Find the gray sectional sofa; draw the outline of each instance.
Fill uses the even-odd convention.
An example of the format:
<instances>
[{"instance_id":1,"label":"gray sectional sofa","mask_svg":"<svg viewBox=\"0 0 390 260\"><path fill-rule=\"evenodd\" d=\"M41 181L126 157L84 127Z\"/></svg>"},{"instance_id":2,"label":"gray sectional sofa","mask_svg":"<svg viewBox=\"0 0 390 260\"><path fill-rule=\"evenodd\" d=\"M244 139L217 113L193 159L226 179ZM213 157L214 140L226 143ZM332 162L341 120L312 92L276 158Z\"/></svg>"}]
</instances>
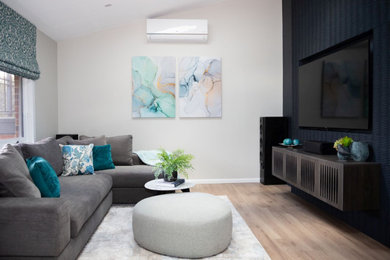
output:
<instances>
[{"instance_id":1,"label":"gray sectional sofa","mask_svg":"<svg viewBox=\"0 0 390 260\"><path fill-rule=\"evenodd\" d=\"M94 175L84 175L68 177L59 177L61 188L61 198L36 198L14 197L0 197L0 259L76 259L106 214L113 203L122 203L133 204L144 198L155 195L152 191L145 190L144 185L147 181L154 179L152 167L142 164L137 155L131 154L132 165L121 165L109 170L96 171Z\"/></svg>"}]
</instances>

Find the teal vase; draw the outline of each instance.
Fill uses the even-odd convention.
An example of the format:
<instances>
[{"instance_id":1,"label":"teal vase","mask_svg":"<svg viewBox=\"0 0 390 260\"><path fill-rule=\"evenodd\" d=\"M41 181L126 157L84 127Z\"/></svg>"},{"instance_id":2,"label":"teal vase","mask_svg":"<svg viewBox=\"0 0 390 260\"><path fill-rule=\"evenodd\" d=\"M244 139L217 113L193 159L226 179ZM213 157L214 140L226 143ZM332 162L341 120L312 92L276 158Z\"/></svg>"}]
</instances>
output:
<instances>
[{"instance_id":1,"label":"teal vase","mask_svg":"<svg viewBox=\"0 0 390 260\"><path fill-rule=\"evenodd\" d=\"M350 159L351 154L350 153L350 147L345 147L339 144L337 147L338 149L337 156L339 160L345 161L349 159Z\"/></svg>"},{"instance_id":2,"label":"teal vase","mask_svg":"<svg viewBox=\"0 0 390 260\"><path fill-rule=\"evenodd\" d=\"M359 142L354 142L351 144L351 148L350 150L352 159L355 161L358 161L363 162L367 160L369 156L369 148L367 143Z\"/></svg>"}]
</instances>

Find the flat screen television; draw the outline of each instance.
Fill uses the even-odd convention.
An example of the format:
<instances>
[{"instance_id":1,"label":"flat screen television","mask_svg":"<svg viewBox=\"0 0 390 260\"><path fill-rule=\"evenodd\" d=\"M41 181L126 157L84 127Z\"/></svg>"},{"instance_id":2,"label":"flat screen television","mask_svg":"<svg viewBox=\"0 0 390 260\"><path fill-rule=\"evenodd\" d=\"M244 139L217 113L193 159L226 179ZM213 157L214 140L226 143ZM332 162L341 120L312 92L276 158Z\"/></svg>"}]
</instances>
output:
<instances>
[{"instance_id":1,"label":"flat screen television","mask_svg":"<svg viewBox=\"0 0 390 260\"><path fill-rule=\"evenodd\" d=\"M351 130L369 130L371 118L371 46L371 38L370 34L366 34L342 43L300 61L299 67L298 104L298 117L299 127L314 128L340 129Z\"/></svg>"}]
</instances>

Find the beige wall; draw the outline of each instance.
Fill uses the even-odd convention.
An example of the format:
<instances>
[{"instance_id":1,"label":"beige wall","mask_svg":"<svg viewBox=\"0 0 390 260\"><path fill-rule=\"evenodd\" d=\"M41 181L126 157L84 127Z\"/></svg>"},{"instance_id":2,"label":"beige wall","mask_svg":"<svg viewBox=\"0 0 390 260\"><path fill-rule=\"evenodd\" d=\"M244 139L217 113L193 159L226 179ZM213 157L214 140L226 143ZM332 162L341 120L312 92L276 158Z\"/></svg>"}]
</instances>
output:
<instances>
[{"instance_id":1,"label":"beige wall","mask_svg":"<svg viewBox=\"0 0 390 260\"><path fill-rule=\"evenodd\" d=\"M54 136L58 130L58 99L57 76L57 43L37 29L37 60L41 71L40 77L36 82L35 92L36 126L36 139L38 140L50 136Z\"/></svg>"},{"instance_id":2,"label":"beige wall","mask_svg":"<svg viewBox=\"0 0 390 260\"><path fill-rule=\"evenodd\" d=\"M282 7L281 0L239 0L221 2L210 7L171 14L165 18L209 19L209 40L207 44L147 43L145 33L145 19L119 28L100 32L84 37L58 42L58 116L59 132L95 135L101 134L112 135L132 133L134 137L134 149L154 149L162 147L171 150L179 148L195 155L194 165L196 169L190 178L211 179L259 179L259 116L282 115ZM217 56L222 58L223 117L219 119L132 119L131 110L131 57L139 55L162 56Z\"/></svg>"}]
</instances>

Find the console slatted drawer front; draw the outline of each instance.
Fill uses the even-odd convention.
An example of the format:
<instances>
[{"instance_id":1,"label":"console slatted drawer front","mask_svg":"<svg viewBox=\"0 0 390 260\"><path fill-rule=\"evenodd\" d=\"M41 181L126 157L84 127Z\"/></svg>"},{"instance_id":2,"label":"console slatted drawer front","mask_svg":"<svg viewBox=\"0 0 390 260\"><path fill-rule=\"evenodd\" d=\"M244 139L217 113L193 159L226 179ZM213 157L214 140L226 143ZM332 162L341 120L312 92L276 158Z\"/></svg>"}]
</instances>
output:
<instances>
[{"instance_id":1,"label":"console slatted drawer front","mask_svg":"<svg viewBox=\"0 0 390 260\"><path fill-rule=\"evenodd\" d=\"M272 163L273 175L284 179L284 173L283 175L284 169L283 170L284 164L284 154L280 152L276 151L273 151L273 154L272 159L273 157Z\"/></svg>"},{"instance_id":2,"label":"console slatted drawer front","mask_svg":"<svg viewBox=\"0 0 390 260\"><path fill-rule=\"evenodd\" d=\"M341 206L342 205L337 205L341 203L339 199L339 179L341 176L341 169L338 168L340 167L320 163L319 168L320 169L319 173L320 177L319 186L319 195L324 201L337 207Z\"/></svg>"},{"instance_id":3,"label":"console slatted drawer front","mask_svg":"<svg viewBox=\"0 0 390 260\"><path fill-rule=\"evenodd\" d=\"M301 161L301 184L302 188L310 193L313 193L315 188L315 168L316 164L315 161L304 158L302 158Z\"/></svg>"},{"instance_id":4,"label":"console slatted drawer front","mask_svg":"<svg viewBox=\"0 0 390 260\"><path fill-rule=\"evenodd\" d=\"M291 154L286 154L286 177L290 183L296 184L297 182L297 157Z\"/></svg>"},{"instance_id":5,"label":"console slatted drawer front","mask_svg":"<svg viewBox=\"0 0 390 260\"><path fill-rule=\"evenodd\" d=\"M379 205L380 185L380 164L367 162L352 162L339 161L336 156L324 156L306 153L298 150L289 149L278 147L273 147L273 174L296 188L300 189L332 206L344 211L349 210L363 210L378 209Z\"/></svg>"}]
</instances>

